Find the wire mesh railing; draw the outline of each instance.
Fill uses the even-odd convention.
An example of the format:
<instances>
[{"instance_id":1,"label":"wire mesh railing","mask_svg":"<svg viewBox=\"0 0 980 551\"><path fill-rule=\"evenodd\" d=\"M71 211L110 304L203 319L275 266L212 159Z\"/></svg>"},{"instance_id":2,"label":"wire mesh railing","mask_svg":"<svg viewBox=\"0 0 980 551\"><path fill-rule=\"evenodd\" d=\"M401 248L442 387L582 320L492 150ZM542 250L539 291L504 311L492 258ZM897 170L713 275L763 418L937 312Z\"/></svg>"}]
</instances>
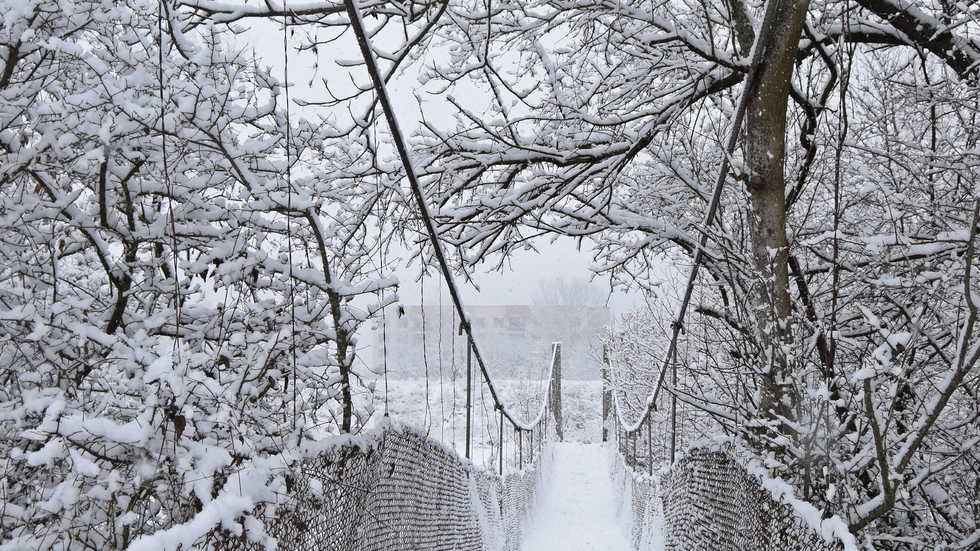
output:
<instances>
[{"instance_id":1,"label":"wire mesh railing","mask_svg":"<svg viewBox=\"0 0 980 551\"><path fill-rule=\"evenodd\" d=\"M350 439L298 464L289 477L288 499L273 510L261 506L253 515L276 541L277 548L293 551L381 551L420 549L437 551L490 550L514 551L520 548L521 536L531 514L540 476L540 468L527 468L509 473L502 477L475 467L446 446L414 429L391 422L368 435ZM256 551L267 549L267 541L249 538L249 534L216 530L194 548L234 551Z\"/></svg>"},{"instance_id":2,"label":"wire mesh railing","mask_svg":"<svg viewBox=\"0 0 980 551\"><path fill-rule=\"evenodd\" d=\"M409 549L444 551L516 551L530 520L548 457L547 442L561 433L561 347L557 342L553 347L547 385L535 416L527 422L519 422L503 403L497 402L498 436L495 449L497 470L483 469L452 447L426 435L421 428L408 427L388 418L359 436L345 435L307 445L320 449L302 450L303 459L290 466L281 498L257 505L252 515L279 549L294 551L383 551ZM234 551L266 550L269 540L249 533L217 529L198 541L194 548ZM465 453L474 451L467 442Z\"/></svg>"},{"instance_id":3,"label":"wire mesh railing","mask_svg":"<svg viewBox=\"0 0 980 551\"><path fill-rule=\"evenodd\" d=\"M812 506L793 497L789 484L772 478L766 469L754 463L750 453L739 453L734 443L705 440L690 446L694 435L679 420L677 405L673 400L668 415L659 414L652 396L638 406L627 408L620 390L608 383L612 367L607 357L604 361L603 416L604 440L610 441L617 453L613 468L613 480L622 490L622 509L630 515L634 550L662 548L671 551L699 551L705 549L760 551L783 549L798 551L825 551L855 548L845 523L835 516L825 520Z\"/></svg>"}]
</instances>

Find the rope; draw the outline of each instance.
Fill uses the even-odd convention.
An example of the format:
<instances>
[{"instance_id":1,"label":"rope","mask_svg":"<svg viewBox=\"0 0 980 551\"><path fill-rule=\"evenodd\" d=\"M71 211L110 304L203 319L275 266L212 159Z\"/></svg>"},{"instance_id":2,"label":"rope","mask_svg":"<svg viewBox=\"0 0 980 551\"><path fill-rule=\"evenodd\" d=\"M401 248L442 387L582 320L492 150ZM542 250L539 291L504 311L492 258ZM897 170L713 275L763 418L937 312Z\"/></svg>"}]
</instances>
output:
<instances>
[{"instance_id":1,"label":"rope","mask_svg":"<svg viewBox=\"0 0 980 551\"><path fill-rule=\"evenodd\" d=\"M439 390L440 416L441 420L440 427L440 439L445 441L445 403L443 359L442 355L443 351L443 307L441 285L437 287L439 293L438 300L438 321L437 344L437 361L439 376Z\"/></svg>"},{"instance_id":2,"label":"rope","mask_svg":"<svg viewBox=\"0 0 980 551\"><path fill-rule=\"evenodd\" d=\"M382 334L383 368L384 390L384 417L389 417L388 385L387 345L387 329L386 308L382 308Z\"/></svg>"},{"instance_id":3,"label":"rope","mask_svg":"<svg viewBox=\"0 0 980 551\"><path fill-rule=\"evenodd\" d=\"M425 407L423 421L426 431L428 437L431 427L430 397L429 370L427 354L426 323L424 290L425 282L425 272L423 268L420 278L420 307L422 326L422 352L425 382Z\"/></svg>"},{"instance_id":4,"label":"rope","mask_svg":"<svg viewBox=\"0 0 980 551\"><path fill-rule=\"evenodd\" d=\"M452 406L451 417L452 441L456 442L456 416L457 394L457 388L456 343L456 338L457 334L456 329L457 325L456 320L456 311L452 309L452 321L451 342L452 350L450 371L451 369L452 395Z\"/></svg>"},{"instance_id":5,"label":"rope","mask_svg":"<svg viewBox=\"0 0 980 551\"><path fill-rule=\"evenodd\" d=\"M383 354L382 361L384 385L384 417L389 417L388 384L387 339L387 328L386 307L381 307L382 321L382 348ZM379 234L378 251L379 260L378 273L382 274L387 264L386 254L387 248L384 243L384 234L385 208L384 201L380 200L376 202L378 208L377 221ZM382 180L379 172L375 177L376 192L378 196L382 197ZM371 144L377 144L377 132L376 125L371 125ZM384 291L381 289L379 302L384 306Z\"/></svg>"},{"instance_id":6,"label":"rope","mask_svg":"<svg viewBox=\"0 0 980 551\"><path fill-rule=\"evenodd\" d=\"M168 223L170 228L175 300L175 328L173 348L175 365L180 363L180 347L181 313L182 303L179 284L177 237L173 204L174 195L170 172L167 148L166 129L165 79L164 70L164 14L166 9L165 0L160 0L160 5L158 13L158 57L161 140L161 146L164 182L167 190L168 206Z\"/></svg>"}]
</instances>

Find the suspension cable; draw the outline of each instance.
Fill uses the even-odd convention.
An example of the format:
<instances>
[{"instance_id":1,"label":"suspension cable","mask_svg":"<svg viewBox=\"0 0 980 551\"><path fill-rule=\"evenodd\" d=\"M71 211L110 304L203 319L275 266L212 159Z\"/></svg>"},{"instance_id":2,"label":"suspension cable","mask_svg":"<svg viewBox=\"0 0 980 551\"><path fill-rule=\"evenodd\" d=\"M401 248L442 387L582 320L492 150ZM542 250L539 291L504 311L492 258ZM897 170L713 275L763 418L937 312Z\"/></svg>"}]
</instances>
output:
<instances>
[{"instance_id":1,"label":"suspension cable","mask_svg":"<svg viewBox=\"0 0 980 551\"><path fill-rule=\"evenodd\" d=\"M423 423L426 429L426 437L430 434L432 419L430 408L430 392L429 369L427 353L427 346L426 331L427 327L425 309L425 270L423 269L420 278L420 299L421 329L422 356L423 362L425 385L425 406L424 410Z\"/></svg>"},{"instance_id":2,"label":"suspension cable","mask_svg":"<svg viewBox=\"0 0 980 551\"><path fill-rule=\"evenodd\" d=\"M471 321L463 305L460 293L447 259L419 180L410 156L407 144L396 118L383 76L379 68L359 11L355 4L355 0L345 0L345 7L355 34L378 100L381 105L411 188L412 194L427 232L433 251L446 282L455 307L460 316L460 323L469 336L470 345L496 407L502 410L504 415L516 428L526 431L531 429L535 423L525 424L518 421L506 410L492 381L482 354L472 333Z\"/></svg>"},{"instance_id":3,"label":"suspension cable","mask_svg":"<svg viewBox=\"0 0 980 551\"><path fill-rule=\"evenodd\" d=\"M439 381L439 393L440 415L441 422L440 425L440 440L445 440L445 401L444 378L443 353L443 297L441 285L437 285L438 297L438 317L437 340L437 361Z\"/></svg>"},{"instance_id":4,"label":"suspension cable","mask_svg":"<svg viewBox=\"0 0 980 551\"><path fill-rule=\"evenodd\" d=\"M384 417L389 417L389 409L388 388L389 384L388 375L388 365L387 356L388 352L387 341L387 322L386 307L382 306L381 310L382 320L381 328L382 330L382 361L384 384ZM379 203L379 254L381 262L379 269L383 270L386 265L385 258L385 246L380 242L382 230L380 226L383 222L381 201ZM384 305L384 292L382 289L381 294L381 304Z\"/></svg>"}]
</instances>

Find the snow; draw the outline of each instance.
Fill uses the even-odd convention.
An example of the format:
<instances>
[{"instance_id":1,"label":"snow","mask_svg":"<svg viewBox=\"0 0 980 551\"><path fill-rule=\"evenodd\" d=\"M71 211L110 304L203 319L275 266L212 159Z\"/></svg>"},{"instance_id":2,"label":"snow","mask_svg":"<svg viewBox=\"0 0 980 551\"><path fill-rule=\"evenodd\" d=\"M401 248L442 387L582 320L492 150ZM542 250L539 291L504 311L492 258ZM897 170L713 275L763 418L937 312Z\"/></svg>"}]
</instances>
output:
<instances>
[{"instance_id":1,"label":"snow","mask_svg":"<svg viewBox=\"0 0 980 551\"><path fill-rule=\"evenodd\" d=\"M524 551L623 551L632 550L628 522L618 514L615 497L618 489L614 488L610 476L609 454L599 444L555 443L552 470L546 474L547 483L522 547Z\"/></svg>"}]
</instances>

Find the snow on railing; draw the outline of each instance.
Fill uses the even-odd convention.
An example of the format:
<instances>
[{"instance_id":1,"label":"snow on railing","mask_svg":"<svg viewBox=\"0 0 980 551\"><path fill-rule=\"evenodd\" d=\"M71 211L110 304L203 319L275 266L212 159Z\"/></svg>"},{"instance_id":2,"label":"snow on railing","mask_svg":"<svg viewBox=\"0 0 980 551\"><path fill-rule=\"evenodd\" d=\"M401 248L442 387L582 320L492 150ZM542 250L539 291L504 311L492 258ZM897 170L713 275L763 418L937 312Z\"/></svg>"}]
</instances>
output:
<instances>
[{"instance_id":1,"label":"snow on railing","mask_svg":"<svg viewBox=\"0 0 980 551\"><path fill-rule=\"evenodd\" d=\"M846 524L837 517L823 519L807 514L808 504L793 498L779 482L743 464L743 460L726 447L693 447L668 470L652 476L632 470L619 453L613 462L613 478L618 487L623 488L621 508L631 519L634 551L653 549L656 542L663 542L663 548L669 551L700 551L705 549L739 551L809 551L856 550L854 539L847 531Z\"/></svg>"}]
</instances>

